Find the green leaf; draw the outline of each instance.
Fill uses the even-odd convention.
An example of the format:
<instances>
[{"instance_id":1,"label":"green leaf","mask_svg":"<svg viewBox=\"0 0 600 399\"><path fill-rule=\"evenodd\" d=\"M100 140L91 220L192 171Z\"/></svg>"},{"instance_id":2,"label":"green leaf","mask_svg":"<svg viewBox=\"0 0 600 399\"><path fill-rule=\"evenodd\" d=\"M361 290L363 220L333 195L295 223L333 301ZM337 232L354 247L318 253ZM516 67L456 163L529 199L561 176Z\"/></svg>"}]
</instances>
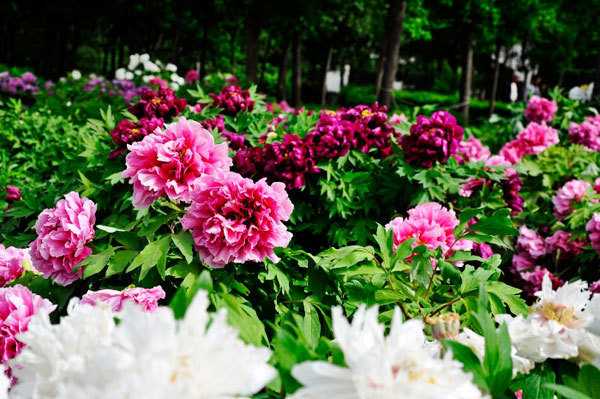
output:
<instances>
[{"instance_id":1,"label":"green leaf","mask_svg":"<svg viewBox=\"0 0 600 399\"><path fill-rule=\"evenodd\" d=\"M169 248L170 236L166 236L158 240L149 243L135 258L126 270L128 273L136 269L141 266L139 280L142 280L153 266L160 266L164 267L164 263L166 260L166 256ZM164 270L161 275L165 275Z\"/></svg>"},{"instance_id":2,"label":"green leaf","mask_svg":"<svg viewBox=\"0 0 600 399\"><path fill-rule=\"evenodd\" d=\"M318 256L322 261L317 262L320 266L326 269L347 268L355 265L365 260L372 260L375 255L364 247L360 246L347 246L339 249L331 248L320 253Z\"/></svg>"},{"instance_id":3,"label":"green leaf","mask_svg":"<svg viewBox=\"0 0 600 399\"><path fill-rule=\"evenodd\" d=\"M461 272L456 266L449 262L444 260L438 260L438 267L440 268L442 279L445 281L449 281L453 285L457 285L461 283Z\"/></svg>"},{"instance_id":4,"label":"green leaf","mask_svg":"<svg viewBox=\"0 0 600 399\"><path fill-rule=\"evenodd\" d=\"M137 256L138 252L133 250L123 250L115 253L111 259L108 267L106 272L106 276L108 277L115 274L121 273L130 262Z\"/></svg>"},{"instance_id":5,"label":"green leaf","mask_svg":"<svg viewBox=\"0 0 600 399\"><path fill-rule=\"evenodd\" d=\"M526 316L529 312L529 308L524 300L520 298L519 294L522 293L520 289L513 287L499 281L486 281L486 289L488 293L495 294L503 303L507 305L513 314Z\"/></svg>"},{"instance_id":6,"label":"green leaf","mask_svg":"<svg viewBox=\"0 0 600 399\"><path fill-rule=\"evenodd\" d=\"M263 323L261 322L253 308L241 298L225 293L219 293L218 307L226 307L228 311L228 320L231 325L238 328L240 336L243 340L256 346L262 346L263 340L268 343L268 340Z\"/></svg>"},{"instance_id":7,"label":"green leaf","mask_svg":"<svg viewBox=\"0 0 600 399\"><path fill-rule=\"evenodd\" d=\"M585 388L586 392L593 398L600 398L600 370L594 366L589 364L585 364L581 369L578 376L579 384L582 388Z\"/></svg>"},{"instance_id":8,"label":"green leaf","mask_svg":"<svg viewBox=\"0 0 600 399\"><path fill-rule=\"evenodd\" d=\"M514 227L509 215L511 210L505 209L498 209L489 217L483 217L476 223L469 228L468 231L478 231L485 234L504 236L509 235L515 236L519 235L519 231Z\"/></svg>"},{"instance_id":9,"label":"green leaf","mask_svg":"<svg viewBox=\"0 0 600 399\"><path fill-rule=\"evenodd\" d=\"M302 326L303 333L307 340L310 349L314 349L318 344L321 333L321 324L319 319L319 315L314 306L305 300L303 303L304 311L305 315L303 319Z\"/></svg>"},{"instance_id":10,"label":"green leaf","mask_svg":"<svg viewBox=\"0 0 600 399\"><path fill-rule=\"evenodd\" d=\"M551 383L546 383L542 386L547 389L555 391L567 399L596 399L569 387L555 384ZM549 399L553 398L553 396L548 396ZM538 398L542 398L541 396Z\"/></svg>"},{"instance_id":11,"label":"green leaf","mask_svg":"<svg viewBox=\"0 0 600 399\"><path fill-rule=\"evenodd\" d=\"M411 279L417 281L424 286L427 287L429 283L431 277L433 273L433 270L429 254L425 253L421 253L414 256L411 260Z\"/></svg>"},{"instance_id":12,"label":"green leaf","mask_svg":"<svg viewBox=\"0 0 600 399\"><path fill-rule=\"evenodd\" d=\"M92 255L88 256L85 260L79 263L74 270L74 273L80 267L85 267L83 271L83 278L85 279L100 272L108 263L110 259L115 251L116 247L109 247L109 248L97 254Z\"/></svg>"},{"instance_id":13,"label":"green leaf","mask_svg":"<svg viewBox=\"0 0 600 399\"><path fill-rule=\"evenodd\" d=\"M473 375L473 382L480 387L487 390L488 388L485 378L485 374L480 361L471 348L453 340L442 340L441 342L446 349L451 351L454 358L463 364L463 370L466 372L471 372Z\"/></svg>"},{"instance_id":14,"label":"green leaf","mask_svg":"<svg viewBox=\"0 0 600 399\"><path fill-rule=\"evenodd\" d=\"M466 294L473 291L477 289L481 283L487 282L490 277L496 273L492 270L488 270L481 268L475 270L473 266L467 264L461 274L461 278L462 280L460 290L461 294Z\"/></svg>"},{"instance_id":15,"label":"green leaf","mask_svg":"<svg viewBox=\"0 0 600 399\"><path fill-rule=\"evenodd\" d=\"M532 371L518 380L510 387L516 390L523 389L523 398L542 399L554 399L554 389L548 386L556 381L556 377L554 372L549 364L538 364Z\"/></svg>"},{"instance_id":16,"label":"green leaf","mask_svg":"<svg viewBox=\"0 0 600 399\"><path fill-rule=\"evenodd\" d=\"M193 249L194 241L192 237L189 232L181 230L179 233L171 235L171 238L176 247L179 249L188 264L192 263L193 257Z\"/></svg>"}]
</instances>

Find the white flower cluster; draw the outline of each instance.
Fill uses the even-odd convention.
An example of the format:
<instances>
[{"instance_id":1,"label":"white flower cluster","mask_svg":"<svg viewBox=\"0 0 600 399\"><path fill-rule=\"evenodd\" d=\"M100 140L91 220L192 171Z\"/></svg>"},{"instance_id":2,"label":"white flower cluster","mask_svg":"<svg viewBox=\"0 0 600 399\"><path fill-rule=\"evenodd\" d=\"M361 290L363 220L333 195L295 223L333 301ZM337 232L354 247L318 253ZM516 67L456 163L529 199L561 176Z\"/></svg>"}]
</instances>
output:
<instances>
[{"instance_id":1,"label":"white flower cluster","mask_svg":"<svg viewBox=\"0 0 600 399\"><path fill-rule=\"evenodd\" d=\"M304 386L291 396L296 399L359 399L363 398L400 399L436 399L448 397L455 399L483 398L482 392L473 384L471 375L464 372L460 362L453 360L452 353L448 352L442 356L436 346L428 343L423 332L424 325L421 321L413 319L402 323L398 309L395 310L389 335L384 336L384 325L378 323L378 309L361 307L356 313L351 324L343 317L341 307L335 307L333 311L333 327L336 341L342 349L347 367L338 366L322 361L312 361L299 364L293 368L292 375Z\"/></svg>"},{"instance_id":2,"label":"white flower cluster","mask_svg":"<svg viewBox=\"0 0 600 399\"><path fill-rule=\"evenodd\" d=\"M160 308L154 313L145 313L141 307L131 303L126 304L119 314L114 314L106 303L94 306L79 304L75 299L69 304L68 313L57 325L52 325L46 315L38 314L31 320L28 331L18 336L27 346L19 355L9 362L18 383L10 391L10 399L51 398L55 399L136 398L156 399L173 398L208 398L231 399L252 395L261 389L277 375L275 369L267 363L271 355L267 348L258 348L246 344L239 339L237 331L226 323L226 312L222 310L211 316L207 311L209 302L206 292L198 292L182 320L176 320L170 308Z\"/></svg>"},{"instance_id":3,"label":"white flower cluster","mask_svg":"<svg viewBox=\"0 0 600 399\"><path fill-rule=\"evenodd\" d=\"M123 80L132 80L137 76L141 76L144 83L149 83L154 77L160 77L156 74L161 74L167 76L170 80L169 85L173 90L177 90L181 86L185 84L185 78L177 74L177 66L171 63L165 65L159 60L151 61L149 54L134 54L130 55L129 62L127 69L123 68L116 69L115 75L116 79Z\"/></svg>"}]
</instances>

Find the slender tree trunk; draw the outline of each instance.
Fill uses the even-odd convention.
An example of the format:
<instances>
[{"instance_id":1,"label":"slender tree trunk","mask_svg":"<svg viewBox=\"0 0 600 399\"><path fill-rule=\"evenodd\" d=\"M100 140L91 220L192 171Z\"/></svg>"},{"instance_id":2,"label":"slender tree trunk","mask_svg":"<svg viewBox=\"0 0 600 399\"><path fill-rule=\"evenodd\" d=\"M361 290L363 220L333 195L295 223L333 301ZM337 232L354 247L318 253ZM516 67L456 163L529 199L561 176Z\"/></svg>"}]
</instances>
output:
<instances>
[{"instance_id":1,"label":"slender tree trunk","mask_svg":"<svg viewBox=\"0 0 600 399\"><path fill-rule=\"evenodd\" d=\"M388 45L386 46L383 76L382 81L382 87L378 97L381 104L389 107L393 96L393 84L397 69L399 52L401 43L401 38L405 14L406 10L407 0L388 0L389 5L387 17L386 30L386 34L388 37Z\"/></svg>"},{"instance_id":2,"label":"slender tree trunk","mask_svg":"<svg viewBox=\"0 0 600 399\"><path fill-rule=\"evenodd\" d=\"M207 34L206 32L207 28L206 24L206 20L203 16L201 44L199 59L200 64L199 73L199 79L201 80L204 78L206 69L206 64L207 42Z\"/></svg>"},{"instance_id":3,"label":"slender tree trunk","mask_svg":"<svg viewBox=\"0 0 600 399\"><path fill-rule=\"evenodd\" d=\"M593 97L600 95L600 47L598 50L596 62L596 67L593 92Z\"/></svg>"},{"instance_id":4,"label":"slender tree trunk","mask_svg":"<svg viewBox=\"0 0 600 399\"><path fill-rule=\"evenodd\" d=\"M282 53L281 60L279 65L278 76L278 96L280 101L286 100L287 96L287 79L289 59L289 54L291 45L291 41L286 40L285 46Z\"/></svg>"},{"instance_id":5,"label":"slender tree trunk","mask_svg":"<svg viewBox=\"0 0 600 399\"><path fill-rule=\"evenodd\" d=\"M260 70L260 74L257 85L258 87L262 87L264 81L264 77L266 68L267 61L270 57L271 50L272 46L272 40L268 39L270 40L267 40L267 44L266 49L262 57L260 57L260 63L261 67Z\"/></svg>"},{"instance_id":6,"label":"slender tree trunk","mask_svg":"<svg viewBox=\"0 0 600 399\"><path fill-rule=\"evenodd\" d=\"M494 112L499 78L500 68L500 62L501 46L497 44L495 55L496 60L495 62L493 79L491 91L490 102L489 113L490 117Z\"/></svg>"},{"instance_id":7,"label":"slender tree trunk","mask_svg":"<svg viewBox=\"0 0 600 399\"><path fill-rule=\"evenodd\" d=\"M562 87L564 79L565 73L565 69L563 68L560 73L557 85L558 87Z\"/></svg>"},{"instance_id":8,"label":"slender tree trunk","mask_svg":"<svg viewBox=\"0 0 600 399\"><path fill-rule=\"evenodd\" d=\"M245 69L247 78L251 83L257 83L259 52L260 24L259 17L260 19L259 8L258 4L254 4L250 9L246 26L247 30L246 41L246 64Z\"/></svg>"},{"instance_id":9,"label":"slender tree trunk","mask_svg":"<svg viewBox=\"0 0 600 399\"><path fill-rule=\"evenodd\" d=\"M299 107L301 103L301 83L302 79L301 74L301 41L300 36L297 32L293 40L292 51L292 105L295 107Z\"/></svg>"},{"instance_id":10,"label":"slender tree trunk","mask_svg":"<svg viewBox=\"0 0 600 399\"><path fill-rule=\"evenodd\" d=\"M384 34L384 36L381 50L380 55L378 60L377 73L374 93L376 98L379 97L380 92L382 83L384 70L385 60L385 56L387 52L388 40L388 35ZM386 32L387 34L387 25L386 27Z\"/></svg>"},{"instance_id":11,"label":"slender tree trunk","mask_svg":"<svg viewBox=\"0 0 600 399\"><path fill-rule=\"evenodd\" d=\"M473 65L473 34L471 26L470 25L466 26L468 30L466 35L463 71L463 86L460 100L464 125L467 126L469 123L470 101L472 81Z\"/></svg>"},{"instance_id":12,"label":"slender tree trunk","mask_svg":"<svg viewBox=\"0 0 600 399\"><path fill-rule=\"evenodd\" d=\"M332 58L333 52L333 48L331 45L328 49L326 61L324 67L322 84L321 95L321 105L325 105L326 103L327 87L327 75L330 69L331 65Z\"/></svg>"}]
</instances>

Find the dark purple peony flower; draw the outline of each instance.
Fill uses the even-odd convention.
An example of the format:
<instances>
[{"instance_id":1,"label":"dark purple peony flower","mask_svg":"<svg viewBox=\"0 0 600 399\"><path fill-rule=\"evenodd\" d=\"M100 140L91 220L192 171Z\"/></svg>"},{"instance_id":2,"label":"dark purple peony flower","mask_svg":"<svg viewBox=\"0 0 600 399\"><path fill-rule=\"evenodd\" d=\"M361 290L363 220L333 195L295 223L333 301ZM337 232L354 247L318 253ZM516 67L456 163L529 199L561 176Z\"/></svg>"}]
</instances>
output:
<instances>
[{"instance_id":1,"label":"dark purple peony flower","mask_svg":"<svg viewBox=\"0 0 600 399\"><path fill-rule=\"evenodd\" d=\"M213 106L223 109L223 113L227 115L235 115L239 112L244 111L252 112L254 106L254 102L250 97L250 93L246 90L242 90L240 86L236 85L229 86L222 87L220 94L209 94L213 101Z\"/></svg>"},{"instance_id":2,"label":"dark purple peony flower","mask_svg":"<svg viewBox=\"0 0 600 399\"><path fill-rule=\"evenodd\" d=\"M304 142L312 149L316 160L330 159L344 156L352 149L357 147L357 140L355 136L355 123L347 120L341 120L337 118L329 111L322 111L314 130L310 131L304 138Z\"/></svg>"},{"instance_id":3,"label":"dark purple peony flower","mask_svg":"<svg viewBox=\"0 0 600 399\"><path fill-rule=\"evenodd\" d=\"M523 198L519 194L521 188L523 184L523 182L518 176L517 172L511 169L507 169L507 180L503 180L501 184L503 192L503 197L508 206L512 211L513 214L518 214L523 210L524 202Z\"/></svg>"},{"instance_id":4,"label":"dark purple peony flower","mask_svg":"<svg viewBox=\"0 0 600 399\"><path fill-rule=\"evenodd\" d=\"M336 112L339 119L349 121L354 123L355 135L356 141L355 148L364 153L368 152L372 148L378 148L384 157L391 154L391 140L392 136L398 137L398 134L394 128L386 122L388 118L386 112L388 108L384 106L380 107L376 101L371 107L364 105L359 105L349 109L341 109Z\"/></svg>"},{"instance_id":5,"label":"dark purple peony flower","mask_svg":"<svg viewBox=\"0 0 600 399\"><path fill-rule=\"evenodd\" d=\"M187 100L183 98L177 98L173 90L164 87L160 87L157 92L148 88L142 92L141 100L129 108L129 112L139 118L148 118L159 117L163 118L174 117L184 110L187 104Z\"/></svg>"},{"instance_id":6,"label":"dark purple peony flower","mask_svg":"<svg viewBox=\"0 0 600 399\"><path fill-rule=\"evenodd\" d=\"M109 156L111 159L116 157L125 151L127 144L142 140L146 136L158 128L162 128L164 124L164 119L152 117L151 119L145 118L140 119L140 121L136 123L129 120L123 120L118 123L117 127L110 132L111 137L118 147L111 152Z\"/></svg>"}]
</instances>

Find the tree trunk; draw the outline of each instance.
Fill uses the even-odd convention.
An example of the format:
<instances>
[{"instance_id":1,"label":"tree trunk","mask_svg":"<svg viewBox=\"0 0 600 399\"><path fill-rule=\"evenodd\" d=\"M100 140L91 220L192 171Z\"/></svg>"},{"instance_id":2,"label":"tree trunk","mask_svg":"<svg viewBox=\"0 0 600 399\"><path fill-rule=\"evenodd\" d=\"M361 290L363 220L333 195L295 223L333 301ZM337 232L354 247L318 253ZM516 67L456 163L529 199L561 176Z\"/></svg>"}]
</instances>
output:
<instances>
[{"instance_id":1,"label":"tree trunk","mask_svg":"<svg viewBox=\"0 0 600 399\"><path fill-rule=\"evenodd\" d=\"M385 49L384 60L384 65L382 81L382 87L378 97L381 104L389 107L393 96L393 84L397 69L399 52L401 43L401 38L405 14L406 10L407 0L388 0L389 6L387 15L386 32L388 43Z\"/></svg>"},{"instance_id":2,"label":"tree trunk","mask_svg":"<svg viewBox=\"0 0 600 399\"><path fill-rule=\"evenodd\" d=\"M499 78L500 68L500 62L501 46L497 45L495 54L496 60L494 68L494 72L490 100L489 115L491 116L494 112Z\"/></svg>"},{"instance_id":3,"label":"tree trunk","mask_svg":"<svg viewBox=\"0 0 600 399\"><path fill-rule=\"evenodd\" d=\"M287 40L282 53L281 60L279 65L278 76L278 96L280 101L286 100L287 96L287 78L289 58L289 53L291 45L291 41Z\"/></svg>"},{"instance_id":4,"label":"tree trunk","mask_svg":"<svg viewBox=\"0 0 600 399\"><path fill-rule=\"evenodd\" d=\"M593 97L600 95L600 49L599 47L598 51L596 63L596 69L594 83L593 93Z\"/></svg>"},{"instance_id":5,"label":"tree trunk","mask_svg":"<svg viewBox=\"0 0 600 399\"><path fill-rule=\"evenodd\" d=\"M259 8L255 3L250 9L246 26L247 30L246 41L246 64L245 68L247 79L252 83L256 83L258 74L259 42L260 31Z\"/></svg>"},{"instance_id":6,"label":"tree trunk","mask_svg":"<svg viewBox=\"0 0 600 399\"><path fill-rule=\"evenodd\" d=\"M293 40L292 51L292 105L295 107L299 107L301 103L301 60L301 41L300 36L297 32Z\"/></svg>"},{"instance_id":7,"label":"tree trunk","mask_svg":"<svg viewBox=\"0 0 600 399\"><path fill-rule=\"evenodd\" d=\"M206 69L206 65L207 43L207 25L206 20L207 19L203 18L202 28L201 45L199 59L200 64L199 73L199 78L201 82L204 77Z\"/></svg>"},{"instance_id":8,"label":"tree trunk","mask_svg":"<svg viewBox=\"0 0 600 399\"><path fill-rule=\"evenodd\" d=\"M473 66L473 34L471 26L467 26L467 30L465 45L465 49L463 69L463 84L460 101L462 111L463 121L464 126L468 126L469 122L470 101L472 80Z\"/></svg>"},{"instance_id":9,"label":"tree trunk","mask_svg":"<svg viewBox=\"0 0 600 399\"><path fill-rule=\"evenodd\" d=\"M327 75L330 69L331 65L332 58L333 52L333 47L330 46L328 49L326 61L324 67L322 84L321 95L321 105L325 105L326 103L327 87Z\"/></svg>"}]
</instances>

